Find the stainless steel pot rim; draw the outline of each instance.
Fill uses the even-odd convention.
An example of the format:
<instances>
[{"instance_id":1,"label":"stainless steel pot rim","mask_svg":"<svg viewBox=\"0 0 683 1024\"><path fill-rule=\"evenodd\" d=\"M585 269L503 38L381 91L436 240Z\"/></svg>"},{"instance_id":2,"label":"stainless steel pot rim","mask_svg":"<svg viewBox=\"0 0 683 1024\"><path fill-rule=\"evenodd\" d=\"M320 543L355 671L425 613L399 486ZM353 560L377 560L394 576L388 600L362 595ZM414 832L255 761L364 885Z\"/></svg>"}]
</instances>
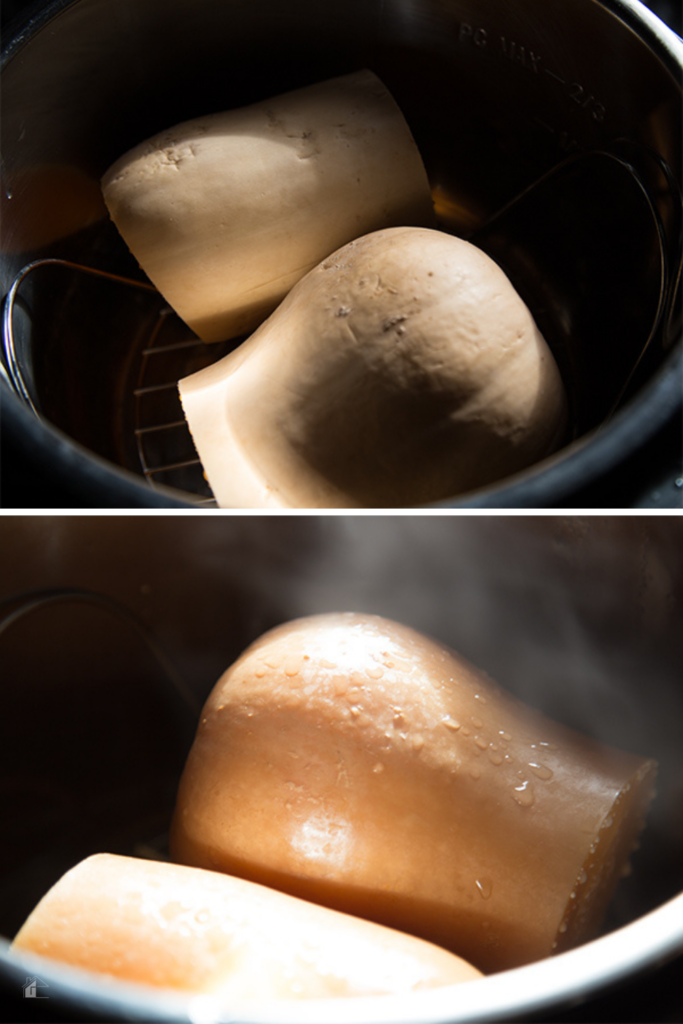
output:
<instances>
[{"instance_id":1,"label":"stainless steel pot rim","mask_svg":"<svg viewBox=\"0 0 683 1024\"><path fill-rule=\"evenodd\" d=\"M602 5L633 27L641 27L645 25L652 34L652 38L657 40L664 50L673 60L679 69L677 77L680 82L683 66L683 40L670 28L649 8L639 0L598 0Z\"/></svg>"},{"instance_id":2,"label":"stainless steel pot rim","mask_svg":"<svg viewBox=\"0 0 683 1024\"><path fill-rule=\"evenodd\" d=\"M18 991L28 975L36 975L49 989L50 997L132 1021L175 1021L194 1024L353 1024L482 1024L486 1021L501 1021L582 1001L631 977L661 965L683 952L683 892L655 910L617 930L556 957L470 983L401 996L323 1000L277 1001L225 1010L213 996L188 997L165 990L153 994L147 987L104 979L89 972L60 965L57 970L44 957L7 955L8 942L0 942L0 971L7 985L16 984Z\"/></svg>"}]
</instances>

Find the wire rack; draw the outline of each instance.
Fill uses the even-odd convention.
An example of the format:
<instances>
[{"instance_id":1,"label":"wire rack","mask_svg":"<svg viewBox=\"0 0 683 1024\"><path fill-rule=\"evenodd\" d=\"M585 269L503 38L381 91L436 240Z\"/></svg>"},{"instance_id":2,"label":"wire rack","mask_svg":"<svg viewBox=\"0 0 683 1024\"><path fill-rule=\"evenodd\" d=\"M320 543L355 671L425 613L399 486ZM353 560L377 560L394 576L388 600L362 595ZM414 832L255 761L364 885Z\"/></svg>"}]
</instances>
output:
<instances>
[{"instance_id":1,"label":"wire rack","mask_svg":"<svg viewBox=\"0 0 683 1024\"><path fill-rule=\"evenodd\" d=\"M234 347L235 342L207 345L194 335L164 302L158 292L148 283L62 259L49 258L34 261L20 270L8 291L3 312L2 339L4 360L0 362L0 374L37 416L42 418L39 404L15 335L15 315L21 299L21 288L35 272L53 268L65 268L79 275L90 275L128 288L147 291L157 304L151 317L145 321L140 337L134 339L126 373L123 427L127 437L121 447L123 453L120 461L125 468L142 476L152 489L171 488L182 492L193 505L215 507L216 502L205 475L182 410L177 384L180 379L220 358Z\"/></svg>"},{"instance_id":2,"label":"wire rack","mask_svg":"<svg viewBox=\"0 0 683 1024\"><path fill-rule=\"evenodd\" d=\"M134 433L141 472L151 487L172 487L192 495L195 504L213 508L216 503L205 475L184 416L176 383L184 374L184 367L205 357L207 346L185 328L187 336L177 339L180 325L172 311L164 306L139 355L137 377L132 390L135 413Z\"/></svg>"},{"instance_id":3,"label":"wire rack","mask_svg":"<svg viewBox=\"0 0 683 1024\"><path fill-rule=\"evenodd\" d=\"M183 477L183 489L198 494L204 487L205 479L181 409L175 381L163 379L167 376L165 369L170 358L197 346L199 342L193 339L168 345L158 342L166 319L161 315L140 357L139 382L133 391L137 413L134 431L142 473L153 488L158 482L168 482L179 474ZM193 486L188 487L186 477L198 478ZM178 453L186 450L186 457L178 457ZM210 500L210 493L205 500Z\"/></svg>"}]
</instances>

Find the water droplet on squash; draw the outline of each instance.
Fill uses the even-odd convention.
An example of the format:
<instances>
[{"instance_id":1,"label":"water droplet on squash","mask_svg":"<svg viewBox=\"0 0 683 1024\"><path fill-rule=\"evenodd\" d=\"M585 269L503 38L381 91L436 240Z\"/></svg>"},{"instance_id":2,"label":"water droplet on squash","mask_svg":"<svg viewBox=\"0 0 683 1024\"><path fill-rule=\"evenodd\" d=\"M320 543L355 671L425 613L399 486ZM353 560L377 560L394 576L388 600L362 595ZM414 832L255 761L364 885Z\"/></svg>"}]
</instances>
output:
<instances>
[{"instance_id":1,"label":"water droplet on squash","mask_svg":"<svg viewBox=\"0 0 683 1024\"><path fill-rule=\"evenodd\" d=\"M475 884L482 898L487 899L491 897L493 885L492 880L488 877L484 877L475 881Z\"/></svg>"},{"instance_id":2,"label":"water droplet on squash","mask_svg":"<svg viewBox=\"0 0 683 1024\"><path fill-rule=\"evenodd\" d=\"M512 796L515 801L522 806L531 806L534 802L535 798L533 790L527 779L519 785L513 788Z\"/></svg>"},{"instance_id":3,"label":"water droplet on squash","mask_svg":"<svg viewBox=\"0 0 683 1024\"><path fill-rule=\"evenodd\" d=\"M461 727L461 723L454 719L450 716L446 716L442 721L445 727L452 731L458 731Z\"/></svg>"},{"instance_id":4,"label":"water droplet on squash","mask_svg":"<svg viewBox=\"0 0 683 1024\"><path fill-rule=\"evenodd\" d=\"M545 781L552 779L554 773L552 769L542 764L535 762L529 762L529 767L536 777Z\"/></svg>"}]
</instances>

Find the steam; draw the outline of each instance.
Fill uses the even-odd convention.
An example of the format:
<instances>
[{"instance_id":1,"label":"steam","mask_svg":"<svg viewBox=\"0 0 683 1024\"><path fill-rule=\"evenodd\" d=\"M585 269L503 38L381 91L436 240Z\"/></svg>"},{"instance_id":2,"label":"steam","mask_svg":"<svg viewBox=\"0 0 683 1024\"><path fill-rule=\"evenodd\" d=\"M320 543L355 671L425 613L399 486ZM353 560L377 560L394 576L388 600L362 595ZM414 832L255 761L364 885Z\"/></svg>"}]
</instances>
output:
<instances>
[{"instance_id":1,"label":"steam","mask_svg":"<svg viewBox=\"0 0 683 1024\"><path fill-rule=\"evenodd\" d=\"M683 832L680 809L683 804L683 685L683 632L679 627L683 597L683 528L672 520L616 517L332 516L297 519L303 543L296 545L296 558L262 563L256 589L278 594L277 607L270 610L278 621L321 612L347 610L379 614L417 628L457 650L516 696L552 717L600 741L660 762L658 793L631 880L622 887L616 922L629 920L679 891L683 883ZM277 542L272 520L268 525L270 553Z\"/></svg>"},{"instance_id":2,"label":"steam","mask_svg":"<svg viewBox=\"0 0 683 1024\"><path fill-rule=\"evenodd\" d=\"M537 517L337 516L300 519L309 539L293 564L267 566L259 588L280 595L276 614L280 621L318 612L348 610L380 614L410 625L455 648L520 698L597 739L656 757L663 736L678 731L683 718L683 689L678 685L683 647L675 624L680 613L682 566L669 561L669 546L641 520L639 530L612 517L587 520ZM663 716L652 706L652 717L643 715L643 697L647 691L650 705L666 705ZM653 699L653 676L658 688L667 688L666 698Z\"/></svg>"}]
</instances>

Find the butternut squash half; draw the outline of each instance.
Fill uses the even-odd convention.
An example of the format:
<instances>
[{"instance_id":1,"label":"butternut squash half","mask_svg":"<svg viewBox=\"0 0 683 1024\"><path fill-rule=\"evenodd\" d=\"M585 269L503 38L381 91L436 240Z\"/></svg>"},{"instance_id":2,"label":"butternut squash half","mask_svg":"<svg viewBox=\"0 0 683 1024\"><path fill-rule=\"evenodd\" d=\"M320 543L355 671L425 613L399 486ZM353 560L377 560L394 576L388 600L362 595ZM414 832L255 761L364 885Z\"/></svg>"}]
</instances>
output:
<instances>
[{"instance_id":1,"label":"butternut squash half","mask_svg":"<svg viewBox=\"0 0 683 1024\"><path fill-rule=\"evenodd\" d=\"M233 874L414 934L449 949L487 973L535 961L594 937L640 833L654 788L655 762L613 749L557 723L519 701L453 651L411 629L379 617L342 613L313 616L280 626L253 643L217 683L204 708L179 789L171 837L173 857L181 862Z\"/></svg>"},{"instance_id":2,"label":"butternut squash half","mask_svg":"<svg viewBox=\"0 0 683 1024\"><path fill-rule=\"evenodd\" d=\"M303 275L336 248L366 232L396 224L432 225L434 216L427 174L410 130L391 94L373 72L364 70L295 90L242 108L199 117L164 130L120 157L102 178L102 190L111 218L139 264L175 311L204 342L225 340L253 330Z\"/></svg>"},{"instance_id":3,"label":"butternut squash half","mask_svg":"<svg viewBox=\"0 0 683 1024\"><path fill-rule=\"evenodd\" d=\"M230 1006L244 1000L299 999L404 993L477 979L480 972L450 953L410 936L309 903L249 882L196 868L101 853L88 858L67 872L40 901L17 935L11 948L16 954L25 951L122 980L195 993L205 993Z\"/></svg>"},{"instance_id":4,"label":"butternut squash half","mask_svg":"<svg viewBox=\"0 0 683 1024\"><path fill-rule=\"evenodd\" d=\"M563 440L566 417L565 391L555 360L522 299L497 264L472 244L434 229L396 226L354 240L325 259L294 287L278 308L249 339L220 361L180 381L179 388L186 419L218 505L225 507L403 507L431 503L482 487L524 469L553 452Z\"/></svg>"}]
</instances>

